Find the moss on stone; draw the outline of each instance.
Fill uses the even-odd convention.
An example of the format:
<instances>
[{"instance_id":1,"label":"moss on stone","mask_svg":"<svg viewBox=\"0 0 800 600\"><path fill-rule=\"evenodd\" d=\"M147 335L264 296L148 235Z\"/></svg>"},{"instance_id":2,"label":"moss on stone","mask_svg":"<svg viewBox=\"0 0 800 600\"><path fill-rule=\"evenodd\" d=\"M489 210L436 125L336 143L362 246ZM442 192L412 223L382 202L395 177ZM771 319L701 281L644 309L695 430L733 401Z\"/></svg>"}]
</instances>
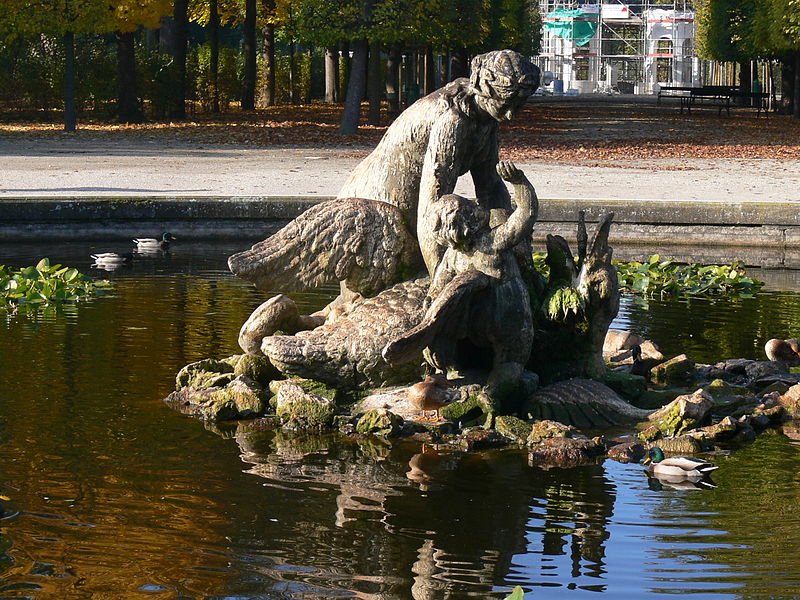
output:
<instances>
[{"instance_id":1,"label":"moss on stone","mask_svg":"<svg viewBox=\"0 0 800 600\"><path fill-rule=\"evenodd\" d=\"M181 369L176 377L176 391L184 387L191 387L195 389L204 389L212 387L220 387L225 385L236 377L233 373L234 369L230 364L224 361L208 358L188 364Z\"/></svg>"},{"instance_id":2,"label":"moss on stone","mask_svg":"<svg viewBox=\"0 0 800 600\"><path fill-rule=\"evenodd\" d=\"M446 419L454 421L461 421L463 425L467 425L466 418L470 424L475 421L479 421L481 425L490 425L490 421L493 419L494 411L493 407L487 396L481 393L475 393L468 396L465 400L448 404L440 409L440 414Z\"/></svg>"},{"instance_id":3,"label":"moss on stone","mask_svg":"<svg viewBox=\"0 0 800 600\"><path fill-rule=\"evenodd\" d=\"M378 435L386 437L392 437L398 435L402 428L403 422L403 418L385 409L374 409L363 414L359 419L356 425L356 429L357 433Z\"/></svg>"},{"instance_id":4,"label":"moss on stone","mask_svg":"<svg viewBox=\"0 0 800 600\"><path fill-rule=\"evenodd\" d=\"M525 443L528 439L532 430L532 424L513 416L498 416L495 420L495 429L503 435L519 443Z\"/></svg>"},{"instance_id":5,"label":"moss on stone","mask_svg":"<svg viewBox=\"0 0 800 600\"><path fill-rule=\"evenodd\" d=\"M647 387L645 378L641 376L623 372L611 371L606 371L601 378L602 382L626 399L633 401L641 397L645 392Z\"/></svg>"},{"instance_id":6,"label":"moss on stone","mask_svg":"<svg viewBox=\"0 0 800 600\"><path fill-rule=\"evenodd\" d=\"M715 398L731 396L750 395L753 393L746 387L728 383L721 379L714 379L704 388L711 396Z\"/></svg>"},{"instance_id":7,"label":"moss on stone","mask_svg":"<svg viewBox=\"0 0 800 600\"><path fill-rule=\"evenodd\" d=\"M265 407L263 389L256 383L245 377L238 377L232 381L225 387L212 393L210 397L213 402L207 409L216 414L214 420L234 420L252 418L264 413Z\"/></svg>"},{"instance_id":8,"label":"moss on stone","mask_svg":"<svg viewBox=\"0 0 800 600\"><path fill-rule=\"evenodd\" d=\"M336 410L336 406L332 400L304 390L297 380L283 382L278 391L276 405L276 413L286 428L291 429L319 429L331 426Z\"/></svg>"},{"instance_id":9,"label":"moss on stone","mask_svg":"<svg viewBox=\"0 0 800 600\"><path fill-rule=\"evenodd\" d=\"M281 377L280 373L272 364L267 357L250 354L245 354L240 356L236 362L234 369L235 376L244 375L257 382L261 385L265 387L269 386L270 382Z\"/></svg>"}]
</instances>

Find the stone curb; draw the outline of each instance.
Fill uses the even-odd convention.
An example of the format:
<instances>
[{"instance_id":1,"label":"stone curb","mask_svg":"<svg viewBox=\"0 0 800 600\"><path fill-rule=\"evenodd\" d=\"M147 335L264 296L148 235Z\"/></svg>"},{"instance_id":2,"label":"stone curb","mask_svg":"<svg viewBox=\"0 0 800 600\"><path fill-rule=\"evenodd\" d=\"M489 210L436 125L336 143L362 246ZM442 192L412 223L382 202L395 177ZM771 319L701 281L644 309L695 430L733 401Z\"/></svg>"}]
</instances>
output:
<instances>
[{"instance_id":1,"label":"stone curb","mask_svg":"<svg viewBox=\"0 0 800 600\"><path fill-rule=\"evenodd\" d=\"M202 196L104 197L0 198L0 237L22 239L74 239L88 236L112 238L141 235L142 231L169 231L177 235L198 239L223 238L267 234L329 196ZM551 233L573 238L579 210L584 210L589 228L610 210L616 213L611 238L614 242L636 244L656 242L669 245L766 246L777 248L800 248L800 213L796 203L755 201L728 202L710 201L592 199L540 199L539 217L535 230L535 238L540 239Z\"/></svg>"}]
</instances>

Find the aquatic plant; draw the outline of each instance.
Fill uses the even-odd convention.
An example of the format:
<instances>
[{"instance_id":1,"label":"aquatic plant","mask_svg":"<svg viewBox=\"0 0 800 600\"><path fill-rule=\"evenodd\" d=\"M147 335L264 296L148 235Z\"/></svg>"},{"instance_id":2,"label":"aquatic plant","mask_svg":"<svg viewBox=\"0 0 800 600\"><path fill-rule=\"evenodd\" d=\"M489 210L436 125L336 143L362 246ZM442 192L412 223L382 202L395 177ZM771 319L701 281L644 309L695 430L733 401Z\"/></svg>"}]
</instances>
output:
<instances>
[{"instance_id":1,"label":"aquatic plant","mask_svg":"<svg viewBox=\"0 0 800 600\"><path fill-rule=\"evenodd\" d=\"M37 265L15 270L0 264L0 308L14 308L27 305L39 307L57 303L77 301L97 296L108 290L112 284L105 280L95 281L80 273L77 269L63 266L59 264L51 265L48 258L42 258Z\"/></svg>"},{"instance_id":2,"label":"aquatic plant","mask_svg":"<svg viewBox=\"0 0 800 600\"><path fill-rule=\"evenodd\" d=\"M729 265L679 264L672 259L662 260L659 254L654 254L644 263L635 261L615 263L618 273L620 289L624 291L649 297L686 295L693 296L727 296L750 297L763 287L764 283L747 276L742 262L736 261Z\"/></svg>"},{"instance_id":3,"label":"aquatic plant","mask_svg":"<svg viewBox=\"0 0 800 600\"><path fill-rule=\"evenodd\" d=\"M660 255L654 253L646 262L630 261L614 261L618 276L621 291L646 297L669 296L724 296L751 297L763 287L764 283L747 276L742 261L735 261L729 265L719 265L681 264L672 259L662 260ZM534 267L546 277L549 269L545 261L546 253L534 253Z\"/></svg>"}]
</instances>

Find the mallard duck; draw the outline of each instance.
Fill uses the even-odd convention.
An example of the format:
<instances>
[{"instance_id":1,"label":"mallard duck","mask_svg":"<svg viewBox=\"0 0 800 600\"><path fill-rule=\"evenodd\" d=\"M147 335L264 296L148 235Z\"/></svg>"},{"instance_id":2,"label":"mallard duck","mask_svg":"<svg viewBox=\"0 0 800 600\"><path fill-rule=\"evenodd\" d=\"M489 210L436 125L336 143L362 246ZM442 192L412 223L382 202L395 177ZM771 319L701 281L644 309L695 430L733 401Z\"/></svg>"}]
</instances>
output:
<instances>
[{"instance_id":1,"label":"mallard duck","mask_svg":"<svg viewBox=\"0 0 800 600\"><path fill-rule=\"evenodd\" d=\"M781 362L785 363L789 366L800 366L800 342L795 339L770 339L765 345L765 352L769 360Z\"/></svg>"},{"instance_id":2,"label":"mallard duck","mask_svg":"<svg viewBox=\"0 0 800 600\"><path fill-rule=\"evenodd\" d=\"M674 457L666 458L661 448L654 446L649 449L648 456L644 459L643 464L648 465L647 471L648 475L667 480L682 480L701 479L708 476L712 471L717 469L718 465L692 457Z\"/></svg>"},{"instance_id":3,"label":"mallard duck","mask_svg":"<svg viewBox=\"0 0 800 600\"><path fill-rule=\"evenodd\" d=\"M177 239L171 233L165 232L160 240L156 238L136 238L132 240L137 246L137 250L142 251L150 251L167 250L170 245L170 241Z\"/></svg>"},{"instance_id":4,"label":"mallard duck","mask_svg":"<svg viewBox=\"0 0 800 600\"><path fill-rule=\"evenodd\" d=\"M129 263L133 259L133 255L129 252L121 254L112 252L92 254L89 256L95 261L95 265L104 267L109 266L118 266Z\"/></svg>"},{"instance_id":5,"label":"mallard duck","mask_svg":"<svg viewBox=\"0 0 800 600\"><path fill-rule=\"evenodd\" d=\"M634 375L638 375L644 377L649 380L651 367L649 365L647 361L642 360L642 350L641 345L637 344L631 347L631 354L633 362L631 366L630 373Z\"/></svg>"},{"instance_id":6,"label":"mallard duck","mask_svg":"<svg viewBox=\"0 0 800 600\"><path fill-rule=\"evenodd\" d=\"M421 382L415 384L409 388L408 395L409 401L418 409L422 411L422 418L427 419L426 411L434 411L436 420L440 419L439 409L453 400L452 385L443 374L436 373L428 376Z\"/></svg>"}]
</instances>

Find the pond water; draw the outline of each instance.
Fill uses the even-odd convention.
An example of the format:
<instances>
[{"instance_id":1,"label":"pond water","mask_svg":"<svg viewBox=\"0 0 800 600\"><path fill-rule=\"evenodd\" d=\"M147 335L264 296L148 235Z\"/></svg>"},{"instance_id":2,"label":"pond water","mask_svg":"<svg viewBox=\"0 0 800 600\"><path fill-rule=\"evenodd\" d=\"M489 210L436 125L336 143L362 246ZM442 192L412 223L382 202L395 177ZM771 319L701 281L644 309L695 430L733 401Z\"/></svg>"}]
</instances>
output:
<instances>
[{"instance_id":1,"label":"pond water","mask_svg":"<svg viewBox=\"0 0 800 600\"><path fill-rule=\"evenodd\" d=\"M784 434L764 434L749 448L717 458L716 490L651 489L640 465L606 461L580 468L543 470L529 466L525 451L509 450L471 454L438 452L409 443L355 442L334 436L309 437L237 427L211 427L168 408L161 399L172 390L176 370L195 359L237 353L236 336L242 321L265 297L227 272L225 258L249 243L177 245L169 255L140 260L104 276L117 284L112 295L39 316L0 317L0 497L0 599L296 599L349 598L413 599L504 598L514 585L523 585L529 598L593 598L604 592L616 598L800 598L800 449ZM760 358L765 339L797 333L800 298L789 290L765 293L752 300L655 301L646 309L626 299L616 327L634 329L659 343L667 356L685 351L700 362L738 356ZM42 256L89 271L88 252L115 248L75 242L47 246L0 245L0 262L18 267L36 262ZM308 308L324 304L327 294L299 298Z\"/></svg>"}]
</instances>

